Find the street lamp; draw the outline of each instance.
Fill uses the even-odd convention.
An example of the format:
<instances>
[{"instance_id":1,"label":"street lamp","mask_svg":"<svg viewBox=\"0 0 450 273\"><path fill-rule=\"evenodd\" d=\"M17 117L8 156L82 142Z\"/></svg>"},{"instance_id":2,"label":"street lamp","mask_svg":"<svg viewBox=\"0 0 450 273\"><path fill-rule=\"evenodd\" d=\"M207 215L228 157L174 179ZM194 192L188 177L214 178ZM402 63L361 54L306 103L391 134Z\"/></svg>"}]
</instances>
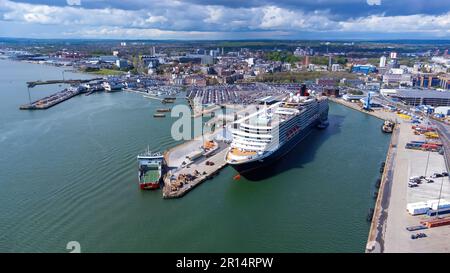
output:
<instances>
[{"instance_id":1,"label":"street lamp","mask_svg":"<svg viewBox=\"0 0 450 273\"><path fill-rule=\"evenodd\" d=\"M436 213L436 219L439 219L439 209L441 197L443 185L444 177L441 177L441 185L439 195L437 208Z\"/></svg>"}]
</instances>

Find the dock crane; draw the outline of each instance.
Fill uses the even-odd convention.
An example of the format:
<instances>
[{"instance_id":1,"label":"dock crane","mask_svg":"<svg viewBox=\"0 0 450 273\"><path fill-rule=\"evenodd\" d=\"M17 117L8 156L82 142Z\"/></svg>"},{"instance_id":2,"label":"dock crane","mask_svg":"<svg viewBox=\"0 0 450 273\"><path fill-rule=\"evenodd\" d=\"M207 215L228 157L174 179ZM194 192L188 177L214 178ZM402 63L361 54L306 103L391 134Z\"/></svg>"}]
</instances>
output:
<instances>
[{"instance_id":1,"label":"dock crane","mask_svg":"<svg viewBox=\"0 0 450 273\"><path fill-rule=\"evenodd\" d=\"M371 111L371 92L368 92L368 96L366 101L367 102L363 103L363 109L369 111Z\"/></svg>"}]
</instances>

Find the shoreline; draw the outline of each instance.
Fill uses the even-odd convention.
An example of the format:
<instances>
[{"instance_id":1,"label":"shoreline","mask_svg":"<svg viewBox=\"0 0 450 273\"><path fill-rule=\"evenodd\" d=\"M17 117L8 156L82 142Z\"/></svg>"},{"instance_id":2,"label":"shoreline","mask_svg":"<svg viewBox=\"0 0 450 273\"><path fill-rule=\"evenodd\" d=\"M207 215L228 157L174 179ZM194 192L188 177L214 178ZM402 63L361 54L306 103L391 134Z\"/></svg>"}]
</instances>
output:
<instances>
[{"instance_id":1,"label":"shoreline","mask_svg":"<svg viewBox=\"0 0 450 273\"><path fill-rule=\"evenodd\" d=\"M393 179L393 170L396 154L399 134L400 132L400 127L396 125L393 130L389 146L386 157L385 164L382 175L380 186L378 190L378 195L375 204L366 246L366 253L378 252L382 253L384 250L384 238L383 233L386 227L387 209L388 209L391 195L391 190Z\"/></svg>"},{"instance_id":2,"label":"shoreline","mask_svg":"<svg viewBox=\"0 0 450 273\"><path fill-rule=\"evenodd\" d=\"M400 132L400 126L396 125L392 133L388 149L386 154L385 165L382 175L377 197L374 208L365 249L365 253L380 253L384 252L384 230L386 229L387 219L387 212L389 205L391 194L391 190L393 179L393 167L395 164L396 155L398 140ZM365 111L353 103L344 101L341 99L329 97L330 101L334 102L356 111L367 114L382 120L388 120L388 117L381 116L379 111Z\"/></svg>"},{"instance_id":3,"label":"shoreline","mask_svg":"<svg viewBox=\"0 0 450 273\"><path fill-rule=\"evenodd\" d=\"M388 119L389 118L383 115L382 115L380 111L366 111L362 109L356 105L354 103L345 101L342 99L337 98L333 97L328 97L329 100L336 103L340 104L347 107L348 108L367 114L382 120L384 121Z\"/></svg>"},{"instance_id":4,"label":"shoreline","mask_svg":"<svg viewBox=\"0 0 450 273\"><path fill-rule=\"evenodd\" d=\"M380 186L374 207L365 249L365 253L398 253L421 252L449 252L449 228L428 228L423 231L429 238L425 240L411 240L412 232L408 229L420 226L423 221L431 218L421 215L417 216L406 213L405 208L408 203L423 202L437 198L442 193L444 197L450 194L449 184L444 185L442 179L441 186L437 183L426 183L421 185L420 190L408 188L405 182L412 176L425 175L444 170L448 170L446 154L443 155L427 152L411 150L404 147L410 141L427 141L423 135L418 136L413 133L409 122L395 117L393 113L376 110L372 112L361 111L356 104L345 103L341 100L331 99L335 102L352 109L383 119L396 120L386 157L385 166L382 174ZM446 134L442 134L442 143L447 142ZM423 174L422 168L426 168Z\"/></svg>"}]
</instances>

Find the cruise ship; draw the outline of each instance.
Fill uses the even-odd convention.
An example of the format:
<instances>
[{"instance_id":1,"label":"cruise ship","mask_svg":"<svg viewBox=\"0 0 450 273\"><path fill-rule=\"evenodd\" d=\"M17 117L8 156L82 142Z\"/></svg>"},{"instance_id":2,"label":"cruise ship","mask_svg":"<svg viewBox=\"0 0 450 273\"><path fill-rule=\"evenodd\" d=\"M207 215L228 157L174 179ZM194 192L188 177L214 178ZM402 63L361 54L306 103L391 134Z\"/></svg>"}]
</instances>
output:
<instances>
[{"instance_id":1,"label":"cruise ship","mask_svg":"<svg viewBox=\"0 0 450 273\"><path fill-rule=\"evenodd\" d=\"M295 95L291 94L283 100L269 106L265 105L253 113L237 120L231 125L232 141L230 147L226 155L226 162L234 168L242 175L247 178L264 168L272 164L292 149L299 143L315 128L325 128L328 124L328 101L327 97L321 96L313 96L308 93L305 86L302 86L301 91Z\"/></svg>"}]
</instances>

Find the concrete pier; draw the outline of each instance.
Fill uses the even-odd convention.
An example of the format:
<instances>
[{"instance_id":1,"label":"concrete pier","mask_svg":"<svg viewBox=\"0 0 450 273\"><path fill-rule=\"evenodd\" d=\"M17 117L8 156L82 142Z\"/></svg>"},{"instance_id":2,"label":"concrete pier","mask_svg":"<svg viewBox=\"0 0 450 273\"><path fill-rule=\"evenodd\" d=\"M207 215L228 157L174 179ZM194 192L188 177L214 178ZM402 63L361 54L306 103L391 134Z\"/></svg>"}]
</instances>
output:
<instances>
[{"instance_id":1,"label":"concrete pier","mask_svg":"<svg viewBox=\"0 0 450 273\"><path fill-rule=\"evenodd\" d=\"M157 100L162 102L163 100L162 98L158 98L158 97L146 94L141 95L145 98Z\"/></svg>"},{"instance_id":2,"label":"concrete pier","mask_svg":"<svg viewBox=\"0 0 450 273\"><path fill-rule=\"evenodd\" d=\"M178 198L183 196L188 192L200 184L218 174L220 170L226 166L225 157L229 145L223 141L214 140L215 136L223 132L224 129L220 129L215 132L206 136L201 136L177 146L169 150L165 154L165 160L169 170L164 179L163 198ZM202 150L206 143L211 145L207 152Z\"/></svg>"},{"instance_id":3,"label":"concrete pier","mask_svg":"<svg viewBox=\"0 0 450 273\"><path fill-rule=\"evenodd\" d=\"M373 116L382 120L386 120L397 121L397 117L396 114L388 111L382 110L377 110L369 111L362 109L361 105L351 102L345 100L341 98L339 98L329 97L329 100L338 103L347 107L361 112L369 115Z\"/></svg>"},{"instance_id":4,"label":"concrete pier","mask_svg":"<svg viewBox=\"0 0 450 273\"><path fill-rule=\"evenodd\" d=\"M27 82L28 87L32 88L33 87L38 85L57 84L67 84L78 85L82 83L86 83L92 81L101 80L104 78L95 78L93 79L79 79L59 80L55 80L37 81L33 81Z\"/></svg>"},{"instance_id":5,"label":"concrete pier","mask_svg":"<svg viewBox=\"0 0 450 273\"><path fill-rule=\"evenodd\" d=\"M444 157L438 153L406 149L405 145L410 141L424 141L425 137L421 135L414 135L409 121L398 118L395 113L383 110L365 111L357 104L334 98L331 100L348 107L368 114L384 120L393 120L397 123L393 132L386 159L386 163L381 182L379 192L375 206L366 248L366 252L371 253L394 252L450 252L450 227L446 226L419 231L429 236L418 240L411 240L411 234L416 234L405 228L419 225L422 220L431 218L427 216L413 216L407 213L405 206L409 203L431 200L441 198L450 200L450 181L448 177L434 179L435 183L423 183L417 188L408 188L409 177L422 175L428 177L434 173L448 172ZM441 139L445 149L448 144L448 139L444 134Z\"/></svg>"},{"instance_id":6,"label":"concrete pier","mask_svg":"<svg viewBox=\"0 0 450 273\"><path fill-rule=\"evenodd\" d=\"M29 104L22 105L18 108L21 110L44 110L54 106L69 99L82 93L81 91L77 90L71 90L65 89L61 91L46 97L33 102Z\"/></svg>"},{"instance_id":7,"label":"concrete pier","mask_svg":"<svg viewBox=\"0 0 450 273\"><path fill-rule=\"evenodd\" d=\"M330 98L335 102L381 119L394 121L397 123L393 132L387 156L373 215L366 248L366 253L399 252L403 253L432 252L450 252L450 225L417 231L408 231L406 227L419 226L421 221L434 218L426 215L411 216L407 211L406 207L408 203L423 202L440 198L450 200L450 177L434 178L434 183L422 183L418 187L408 188L409 176L422 176L429 177L434 173L448 172L448 154L449 146L448 129L443 125L430 121L439 131L445 152L444 156L436 152L431 152L416 150L406 149L405 144L411 141L426 141L425 135L414 135L410 121L399 118L395 113L383 110L366 111L362 109L360 105L337 98ZM427 234L426 238L412 240L411 235L420 232ZM450 214L444 217L450 218Z\"/></svg>"},{"instance_id":8,"label":"concrete pier","mask_svg":"<svg viewBox=\"0 0 450 273\"><path fill-rule=\"evenodd\" d=\"M374 209L366 248L366 252L376 252L381 253L384 249L384 244L383 231L386 227L384 225L387 217L387 213L386 211L389 205L391 187L392 185L394 166L398 145L399 128L397 124L393 129L391 140L385 162L385 166L383 172L377 198Z\"/></svg>"},{"instance_id":9,"label":"concrete pier","mask_svg":"<svg viewBox=\"0 0 450 273\"><path fill-rule=\"evenodd\" d=\"M382 207L385 217L381 218L377 225L383 226L379 235L382 252L450 252L450 226L445 226L423 230L419 231L428 235L428 237L417 240L413 240L409 237L416 232L406 231L407 227L420 225L420 221L432 218L425 215L413 216L407 213L406 207L407 203L424 202L428 200L435 200L440 197L443 199L450 199L450 181L448 177L438 178L433 178L434 183L426 183L424 182L417 187L411 188L407 187L409 177L416 176L424 176L428 177L435 173L447 172L444 157L436 152L430 152L406 149L405 146L407 142L415 140L420 141L426 140L423 135L413 135L410 122L402 122L399 126L398 147L393 161L392 172L391 189L384 198L389 199L389 202Z\"/></svg>"}]
</instances>

